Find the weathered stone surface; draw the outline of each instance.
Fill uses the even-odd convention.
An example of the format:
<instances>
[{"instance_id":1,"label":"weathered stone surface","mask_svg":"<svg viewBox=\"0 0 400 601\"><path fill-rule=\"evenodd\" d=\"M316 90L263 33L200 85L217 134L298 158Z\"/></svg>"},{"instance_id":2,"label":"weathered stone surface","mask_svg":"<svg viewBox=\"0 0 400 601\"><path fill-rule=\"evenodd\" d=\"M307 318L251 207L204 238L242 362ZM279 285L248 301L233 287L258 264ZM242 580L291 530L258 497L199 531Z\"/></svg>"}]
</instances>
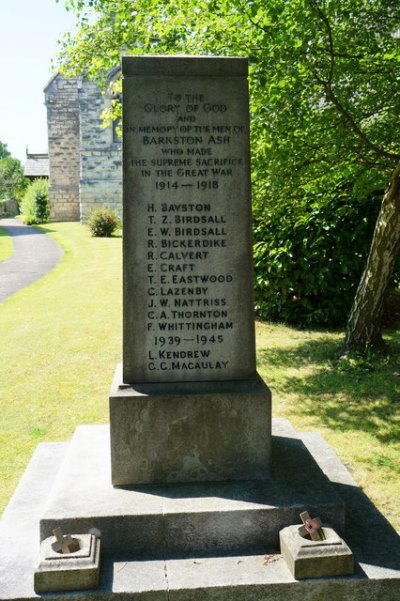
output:
<instances>
[{"instance_id":1,"label":"weathered stone surface","mask_svg":"<svg viewBox=\"0 0 400 601\"><path fill-rule=\"evenodd\" d=\"M181 57L153 57L123 57L123 178L124 182L123 315L123 375L114 383L110 398L112 480L114 485L134 485L147 483L263 479L269 474L271 414L269 390L256 373L252 263L247 60L239 58Z\"/></svg>"},{"instance_id":2,"label":"weathered stone surface","mask_svg":"<svg viewBox=\"0 0 400 601\"><path fill-rule=\"evenodd\" d=\"M104 95L97 85L93 82L87 81L82 81L79 91L80 145L80 217L83 222L92 211L102 206L110 207L122 216L122 146L121 141L115 134L112 126L104 127L102 120L102 112L111 105L111 98L109 94Z\"/></svg>"},{"instance_id":3,"label":"weathered stone surface","mask_svg":"<svg viewBox=\"0 0 400 601\"><path fill-rule=\"evenodd\" d=\"M51 78L45 89L45 102L47 109L48 131L49 165L50 178L49 183L50 217L51 221L64 221L79 220L80 137L79 128L79 108L77 80L63 78L59 73Z\"/></svg>"},{"instance_id":4,"label":"weathered stone surface","mask_svg":"<svg viewBox=\"0 0 400 601\"><path fill-rule=\"evenodd\" d=\"M270 392L261 379L231 382L145 384L122 388L121 372L118 368L110 396L110 415L112 478L113 485L126 485L171 482L266 479L269 473L271 426L271 409Z\"/></svg>"},{"instance_id":5,"label":"weathered stone surface","mask_svg":"<svg viewBox=\"0 0 400 601\"><path fill-rule=\"evenodd\" d=\"M55 538L49 537L42 541L40 551L40 563L34 574L34 588L37 593L89 589L97 588L99 582L100 566L100 540L94 534L74 534L73 540L78 541L79 549L74 552L62 554L53 550Z\"/></svg>"},{"instance_id":6,"label":"weathered stone surface","mask_svg":"<svg viewBox=\"0 0 400 601\"><path fill-rule=\"evenodd\" d=\"M50 187L51 221L68 220L85 220L93 210L105 205L122 214L122 163L121 142L115 135L111 126L104 128L102 121L102 111L110 106L111 102L109 95L104 96L99 88L94 82L83 80L78 77L68 78L55 74L45 88L45 102L47 110L50 176Z\"/></svg>"},{"instance_id":7,"label":"weathered stone surface","mask_svg":"<svg viewBox=\"0 0 400 601\"><path fill-rule=\"evenodd\" d=\"M300 534L301 526L294 525L283 529L280 533L280 542L281 552L291 572L296 579L311 578L318 578L328 576L340 576L353 574L354 568L353 554L343 539L340 538L333 529L325 526L321 528L325 540L317 541L305 538Z\"/></svg>"},{"instance_id":8,"label":"weathered stone surface","mask_svg":"<svg viewBox=\"0 0 400 601\"><path fill-rule=\"evenodd\" d=\"M123 125L124 139L123 158L124 196L124 280L123 379L125 383L195 381L225 381L256 378L251 235L247 63L246 59L197 57L123 57Z\"/></svg>"},{"instance_id":9,"label":"weathered stone surface","mask_svg":"<svg viewBox=\"0 0 400 601\"><path fill-rule=\"evenodd\" d=\"M293 578L282 556L278 554L268 555L261 554L218 556L210 552L208 557L201 557L191 552L189 556L173 559L164 554L163 559L135 560L130 556L128 544L124 549L123 556L107 552L107 543L103 540L105 553L102 565L99 589L67 593L75 601L111 601L129 599L141 601L251 601L319 601L327 599L334 601L398 601L400 586L400 540L396 533L355 484L345 467L339 462L332 451L317 434L301 434L310 452L317 457L321 454L320 463L338 494L345 499L350 511L351 520L345 534L345 539L354 552L356 561L355 575L351 576L321 578L298 581ZM34 601L38 598L33 589L33 574L39 555L38 523L48 501L48 496L61 465L68 444L52 443L39 446L21 482L0 523L0 600L5 601ZM87 491L91 491L90 500L81 506L81 516L86 506L86 520L93 522L88 515L88 509L101 490L96 484L97 472L87 474ZM284 421L274 422L282 438L289 431ZM46 593L46 600L55 601L65 598L64 593ZM113 501L116 511L124 512L123 502ZM316 509L323 519L325 514L317 507L307 506L313 514ZM112 489L127 495L132 491ZM88 463L95 467L94 456ZM20 543L28 539L29 545ZM119 533L122 539L124 533L122 529ZM291 432L290 437L295 438L296 434Z\"/></svg>"},{"instance_id":10,"label":"weathered stone surface","mask_svg":"<svg viewBox=\"0 0 400 601\"><path fill-rule=\"evenodd\" d=\"M103 547L106 553L120 553L128 549L131 556L157 558L170 556L234 553L261 553L268 548L278 550L279 530L299 520L299 513L305 506L320 514L340 532L344 530L344 506L329 480L312 459L304 445L288 427L284 428L279 435L273 437L273 476L265 481L173 484L119 488L111 486L108 428L104 426L80 426L75 433L41 519L41 539L48 537L56 526L61 526L64 531L86 531L97 527L102 533ZM310 479L314 486L308 487Z\"/></svg>"}]
</instances>

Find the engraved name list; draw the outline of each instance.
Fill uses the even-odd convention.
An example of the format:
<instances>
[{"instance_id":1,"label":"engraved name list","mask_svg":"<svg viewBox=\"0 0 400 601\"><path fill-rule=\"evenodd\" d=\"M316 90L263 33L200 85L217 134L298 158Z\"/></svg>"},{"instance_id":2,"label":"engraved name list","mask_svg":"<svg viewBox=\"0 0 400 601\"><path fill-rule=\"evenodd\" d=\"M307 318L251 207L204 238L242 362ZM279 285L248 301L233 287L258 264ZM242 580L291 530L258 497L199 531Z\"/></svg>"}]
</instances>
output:
<instances>
[{"instance_id":1,"label":"engraved name list","mask_svg":"<svg viewBox=\"0 0 400 601\"><path fill-rule=\"evenodd\" d=\"M124 204L125 220L124 241L133 251L124 267L124 286L132 282L136 294L124 295L125 330L129 340L124 346L124 369L137 381L179 381L228 380L254 376L255 364L253 352L243 353L243 345L252 350L254 333L252 301L251 244L247 101L247 86L244 78L225 78L204 76L180 77L136 77L124 78Z\"/></svg>"}]
</instances>

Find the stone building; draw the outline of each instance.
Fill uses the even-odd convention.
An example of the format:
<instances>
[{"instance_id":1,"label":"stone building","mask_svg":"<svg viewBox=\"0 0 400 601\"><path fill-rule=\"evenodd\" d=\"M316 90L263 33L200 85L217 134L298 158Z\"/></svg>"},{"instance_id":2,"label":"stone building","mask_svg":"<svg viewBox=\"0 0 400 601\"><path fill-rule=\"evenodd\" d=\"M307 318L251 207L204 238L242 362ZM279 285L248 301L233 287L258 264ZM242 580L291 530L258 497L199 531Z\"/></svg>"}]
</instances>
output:
<instances>
[{"instance_id":1,"label":"stone building","mask_svg":"<svg viewBox=\"0 0 400 601\"><path fill-rule=\"evenodd\" d=\"M50 80L44 90L47 110L49 169L49 193L51 209L50 217L52 221L61 221L84 220L94 208L104 205L111 207L121 213L122 205L122 165L121 142L116 136L115 128L111 126L103 128L101 116L102 111L111 104L112 97L103 94L95 83L78 78L65 78L57 73ZM109 76L110 81L119 73L117 68Z\"/></svg>"},{"instance_id":2,"label":"stone building","mask_svg":"<svg viewBox=\"0 0 400 601\"><path fill-rule=\"evenodd\" d=\"M39 178L43 178L48 179L49 175L49 167L48 154L38 153L30 153L27 147L26 152L26 159L24 167L24 176L31 181Z\"/></svg>"}]
</instances>

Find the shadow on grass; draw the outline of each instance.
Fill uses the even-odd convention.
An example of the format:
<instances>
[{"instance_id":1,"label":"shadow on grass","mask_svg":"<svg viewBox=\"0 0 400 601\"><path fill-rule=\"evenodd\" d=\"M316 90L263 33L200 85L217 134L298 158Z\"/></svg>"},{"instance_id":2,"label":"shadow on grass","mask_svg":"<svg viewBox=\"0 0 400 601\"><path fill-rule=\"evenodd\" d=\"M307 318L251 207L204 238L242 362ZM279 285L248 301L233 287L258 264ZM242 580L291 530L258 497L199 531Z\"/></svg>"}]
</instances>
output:
<instances>
[{"instance_id":1,"label":"shadow on grass","mask_svg":"<svg viewBox=\"0 0 400 601\"><path fill-rule=\"evenodd\" d=\"M114 233L109 236L91 236L88 229L87 228L88 236L91 238L100 238L105 239L103 238L114 239L122 239L122 231L118 230ZM57 232L57 230L56 229L52 229L51 225L47 224L41 224L43 225L38 225L32 226L36 229L44 233L48 233ZM84 224L79 224L84 228L85 228L85 224L83 223Z\"/></svg>"},{"instance_id":2,"label":"shadow on grass","mask_svg":"<svg viewBox=\"0 0 400 601\"><path fill-rule=\"evenodd\" d=\"M316 416L330 429L340 431L361 431L369 433L382 442L393 443L400 440L400 430L399 426L400 414L400 332L392 332L386 337L388 341L388 355L352 363L339 361L340 348L337 342L327 337L280 349L260 349L258 353L259 366L267 375L269 367L273 366L283 370L278 385L279 394L295 394L299 400L292 408L293 414L301 416ZM293 376L293 368L297 365L299 370ZM312 366L312 373L305 367ZM291 370L286 375L285 369Z\"/></svg>"}]
</instances>

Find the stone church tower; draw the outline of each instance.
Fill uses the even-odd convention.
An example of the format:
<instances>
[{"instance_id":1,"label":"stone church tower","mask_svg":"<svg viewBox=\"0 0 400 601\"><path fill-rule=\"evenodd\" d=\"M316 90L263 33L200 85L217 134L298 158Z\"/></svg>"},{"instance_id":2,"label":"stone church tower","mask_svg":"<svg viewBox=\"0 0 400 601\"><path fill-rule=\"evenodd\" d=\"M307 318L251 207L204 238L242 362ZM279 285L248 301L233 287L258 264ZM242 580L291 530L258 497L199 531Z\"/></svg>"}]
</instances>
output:
<instances>
[{"instance_id":1,"label":"stone church tower","mask_svg":"<svg viewBox=\"0 0 400 601\"><path fill-rule=\"evenodd\" d=\"M101 116L102 112L111 102L111 96L103 95L95 83L77 78L65 78L59 74L55 74L44 89L47 110L49 167L49 191L52 221L62 221L85 220L94 208L104 205L113 208L121 215L122 203L122 167L121 144L112 126L103 128ZM117 69L110 73L110 80L119 73Z\"/></svg>"}]
</instances>

